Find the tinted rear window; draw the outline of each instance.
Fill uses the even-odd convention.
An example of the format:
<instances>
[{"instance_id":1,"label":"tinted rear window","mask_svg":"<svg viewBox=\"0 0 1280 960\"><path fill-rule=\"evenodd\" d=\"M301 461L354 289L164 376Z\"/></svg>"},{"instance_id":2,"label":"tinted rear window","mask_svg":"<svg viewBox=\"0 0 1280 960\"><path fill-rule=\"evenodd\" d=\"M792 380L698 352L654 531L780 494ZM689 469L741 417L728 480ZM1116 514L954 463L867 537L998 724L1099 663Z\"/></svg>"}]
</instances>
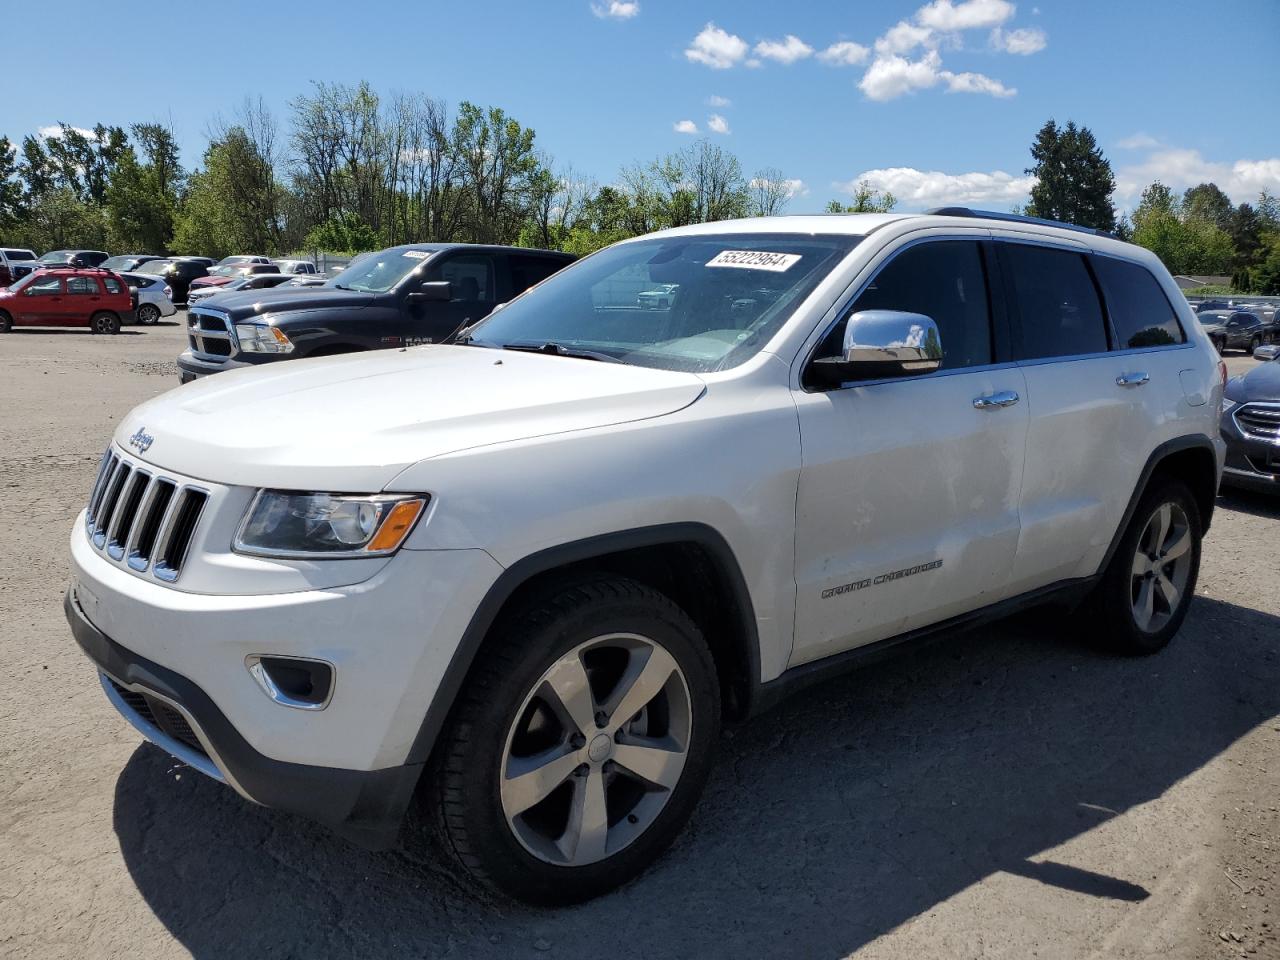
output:
<instances>
[{"instance_id":1,"label":"tinted rear window","mask_svg":"<svg viewBox=\"0 0 1280 960\"><path fill-rule=\"evenodd\" d=\"M34 255L31 251L23 250L6 250L5 253L8 259L12 261L31 261L36 259Z\"/></svg>"},{"instance_id":2,"label":"tinted rear window","mask_svg":"<svg viewBox=\"0 0 1280 960\"><path fill-rule=\"evenodd\" d=\"M1185 343L1185 337L1171 305L1155 277L1142 265L1107 257L1095 257L1093 263L1106 300L1112 324L1116 334L1118 350Z\"/></svg>"},{"instance_id":3,"label":"tinted rear window","mask_svg":"<svg viewBox=\"0 0 1280 960\"><path fill-rule=\"evenodd\" d=\"M1011 280L1020 326L1019 359L1035 359L1106 352L1108 347L1105 325L1096 289L1082 253L1016 243L1002 243L1001 247L1007 274Z\"/></svg>"}]
</instances>

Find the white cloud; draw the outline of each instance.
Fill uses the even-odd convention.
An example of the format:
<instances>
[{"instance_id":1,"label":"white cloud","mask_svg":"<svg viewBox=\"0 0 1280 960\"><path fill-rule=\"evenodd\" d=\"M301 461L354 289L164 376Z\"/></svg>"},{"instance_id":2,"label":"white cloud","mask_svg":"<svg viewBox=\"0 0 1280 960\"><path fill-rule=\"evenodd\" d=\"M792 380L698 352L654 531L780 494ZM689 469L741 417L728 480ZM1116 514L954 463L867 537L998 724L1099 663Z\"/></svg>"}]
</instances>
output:
<instances>
[{"instance_id":1,"label":"white cloud","mask_svg":"<svg viewBox=\"0 0 1280 960\"><path fill-rule=\"evenodd\" d=\"M917 22L923 26L942 33L947 33L998 26L1010 18L1015 12L1015 6L1007 0L962 0L958 5L949 0L934 0L918 10L916 16Z\"/></svg>"},{"instance_id":2,"label":"white cloud","mask_svg":"<svg viewBox=\"0 0 1280 960\"><path fill-rule=\"evenodd\" d=\"M937 51L930 50L921 60L911 61L896 55L880 56L875 60L859 82L858 86L869 99L877 101L887 101L916 90L932 87L939 83L941 61Z\"/></svg>"},{"instance_id":3,"label":"white cloud","mask_svg":"<svg viewBox=\"0 0 1280 960\"><path fill-rule=\"evenodd\" d=\"M866 61L870 53L868 48L852 41L841 41L832 44L818 54L818 59L826 64L834 66L850 66L862 64Z\"/></svg>"},{"instance_id":4,"label":"white cloud","mask_svg":"<svg viewBox=\"0 0 1280 960\"><path fill-rule=\"evenodd\" d=\"M629 19L638 15L640 11L640 4L634 0L610 0L608 4L600 3L592 3L591 8L594 15L599 18Z\"/></svg>"},{"instance_id":5,"label":"white cloud","mask_svg":"<svg viewBox=\"0 0 1280 960\"><path fill-rule=\"evenodd\" d=\"M1157 139L1144 132L1138 132L1128 137L1117 141L1116 145L1119 149L1130 150L1138 150L1155 148L1161 145Z\"/></svg>"},{"instance_id":6,"label":"white cloud","mask_svg":"<svg viewBox=\"0 0 1280 960\"><path fill-rule=\"evenodd\" d=\"M984 94L999 98L1010 98L1016 95L1016 88L1009 88L999 81L979 73L966 72L957 74L946 71L942 71L939 76L948 83L947 93L965 93Z\"/></svg>"},{"instance_id":7,"label":"white cloud","mask_svg":"<svg viewBox=\"0 0 1280 960\"><path fill-rule=\"evenodd\" d=\"M697 134L699 131L695 122L688 119L677 121L673 126L673 130L678 133L685 134Z\"/></svg>"},{"instance_id":8,"label":"white cloud","mask_svg":"<svg viewBox=\"0 0 1280 960\"><path fill-rule=\"evenodd\" d=\"M763 61L758 58L750 58L745 61L745 67L752 69L757 69L763 66Z\"/></svg>"},{"instance_id":9,"label":"white cloud","mask_svg":"<svg viewBox=\"0 0 1280 960\"><path fill-rule=\"evenodd\" d=\"M876 52L883 56L907 53L919 46L935 44L934 33L930 28L919 26L904 20L898 23L875 41Z\"/></svg>"},{"instance_id":10,"label":"white cloud","mask_svg":"<svg viewBox=\"0 0 1280 960\"><path fill-rule=\"evenodd\" d=\"M851 194L855 193L859 182L866 180L876 189L893 193L903 210L917 210L946 205L968 205L1002 210L1027 200L1036 178L1026 175L1017 175L1002 171L951 174L938 171L924 171L906 167L866 170L846 182L835 184L837 188Z\"/></svg>"},{"instance_id":11,"label":"white cloud","mask_svg":"<svg viewBox=\"0 0 1280 960\"><path fill-rule=\"evenodd\" d=\"M757 43L753 52L759 57L770 59L785 65L789 65L813 55L814 49L794 35L788 34L782 41L772 40L765 40Z\"/></svg>"},{"instance_id":12,"label":"white cloud","mask_svg":"<svg viewBox=\"0 0 1280 960\"><path fill-rule=\"evenodd\" d=\"M991 33L989 39L992 46L997 49L1016 55L1031 55L1044 49L1047 44L1047 36L1043 30L1036 28L1022 28L1006 31L997 26Z\"/></svg>"},{"instance_id":13,"label":"white cloud","mask_svg":"<svg viewBox=\"0 0 1280 960\"><path fill-rule=\"evenodd\" d=\"M713 114L708 118L707 125L709 130L714 133L726 135L730 133L728 121L722 116L718 114Z\"/></svg>"},{"instance_id":14,"label":"white cloud","mask_svg":"<svg viewBox=\"0 0 1280 960\"><path fill-rule=\"evenodd\" d=\"M693 62L698 62L715 69L728 69L741 62L748 52L748 44L738 36L730 34L709 21L684 52L687 59Z\"/></svg>"},{"instance_id":15,"label":"white cloud","mask_svg":"<svg viewBox=\"0 0 1280 960\"><path fill-rule=\"evenodd\" d=\"M725 108L732 105L732 101L728 98L717 95L713 95L708 98L706 102L708 106Z\"/></svg>"},{"instance_id":16,"label":"white cloud","mask_svg":"<svg viewBox=\"0 0 1280 960\"><path fill-rule=\"evenodd\" d=\"M37 131L37 136L42 139L46 139L59 138L62 134L62 129L60 125L53 124L41 127ZM87 139L91 141L96 141L96 134L90 129L71 126L70 129L74 130Z\"/></svg>"},{"instance_id":17,"label":"white cloud","mask_svg":"<svg viewBox=\"0 0 1280 960\"><path fill-rule=\"evenodd\" d=\"M1208 161L1198 150L1181 148L1160 148L1150 153L1142 162L1119 167L1116 171L1116 200L1122 207L1135 205L1142 189L1157 179L1177 192L1204 182L1214 182L1236 202L1255 202L1262 189L1267 188L1274 192L1280 191L1280 157L1226 161Z\"/></svg>"}]
</instances>

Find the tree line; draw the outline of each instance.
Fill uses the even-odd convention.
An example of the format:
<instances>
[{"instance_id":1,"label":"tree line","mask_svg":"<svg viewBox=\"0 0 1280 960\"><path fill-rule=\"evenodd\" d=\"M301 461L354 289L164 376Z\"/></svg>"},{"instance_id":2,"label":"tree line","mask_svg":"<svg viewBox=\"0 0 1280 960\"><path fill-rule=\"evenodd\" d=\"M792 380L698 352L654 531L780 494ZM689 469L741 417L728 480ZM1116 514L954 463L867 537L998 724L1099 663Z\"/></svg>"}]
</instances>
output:
<instances>
[{"instance_id":1,"label":"tree line","mask_svg":"<svg viewBox=\"0 0 1280 960\"><path fill-rule=\"evenodd\" d=\"M19 145L0 135L0 229L7 244L44 250L72 247L217 256L243 252L277 254L300 250L355 252L410 242L474 242L546 247L581 255L626 237L690 223L786 212L796 186L774 167L746 174L734 154L709 141L621 168L611 184L598 184L540 150L534 131L500 109L463 102L454 107L420 92L381 96L368 84L321 83L291 101L283 120L259 100L247 100L229 117L211 122L207 147L193 168L184 169L172 130L157 122L80 130L64 123L51 133L24 135ZM1035 184L1023 213L1107 229L1156 251L1173 273L1226 274L1240 290L1280 293L1280 215L1275 197L1264 191L1256 203L1235 205L1215 184L1200 184L1178 197L1160 183L1149 185L1131 216L1116 217L1112 167L1087 127L1049 121L1038 132L1031 146ZM880 212L895 209L897 198L865 182L855 185L851 203L832 200L827 212Z\"/></svg>"}]
</instances>

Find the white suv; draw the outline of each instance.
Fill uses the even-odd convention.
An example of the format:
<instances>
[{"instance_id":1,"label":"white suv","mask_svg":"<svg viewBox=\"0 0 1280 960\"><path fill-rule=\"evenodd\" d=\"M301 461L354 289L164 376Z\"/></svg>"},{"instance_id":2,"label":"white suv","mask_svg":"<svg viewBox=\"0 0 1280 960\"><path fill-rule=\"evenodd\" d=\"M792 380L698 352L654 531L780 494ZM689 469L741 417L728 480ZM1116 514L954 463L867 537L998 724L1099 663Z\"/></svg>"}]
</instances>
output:
<instances>
[{"instance_id":1,"label":"white suv","mask_svg":"<svg viewBox=\"0 0 1280 960\"><path fill-rule=\"evenodd\" d=\"M1218 425L1225 369L1168 273L1150 252L1086 230L952 207L929 215L798 216L703 224L618 243L549 278L446 345L307 360L200 380L142 405L122 420L71 540L74 575L66 613L110 700L149 740L256 802L309 816L372 848L433 828L469 874L512 896L549 904L585 899L635 876L670 844L690 815L712 764L721 725L759 712L793 690L911 640L1047 602L1074 609L1116 651L1150 654L1167 644L1187 613L1224 456ZM670 298L639 305L652 289L670 289Z\"/></svg>"}]
</instances>

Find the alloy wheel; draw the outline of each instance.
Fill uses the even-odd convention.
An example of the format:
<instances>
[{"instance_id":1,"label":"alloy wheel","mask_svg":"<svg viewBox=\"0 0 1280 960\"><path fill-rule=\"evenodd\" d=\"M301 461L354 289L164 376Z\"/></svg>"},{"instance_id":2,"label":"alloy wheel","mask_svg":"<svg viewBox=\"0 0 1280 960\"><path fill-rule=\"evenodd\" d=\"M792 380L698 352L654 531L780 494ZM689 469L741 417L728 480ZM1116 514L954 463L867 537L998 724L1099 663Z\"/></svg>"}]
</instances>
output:
<instances>
[{"instance_id":1,"label":"alloy wheel","mask_svg":"<svg viewBox=\"0 0 1280 960\"><path fill-rule=\"evenodd\" d=\"M152 304L144 304L138 308L138 318L139 322L145 325L155 324L159 319L159 311L157 307Z\"/></svg>"},{"instance_id":2,"label":"alloy wheel","mask_svg":"<svg viewBox=\"0 0 1280 960\"><path fill-rule=\"evenodd\" d=\"M634 634L612 634L594 638L567 652L544 672L523 702L507 735L499 772L499 789L504 815L516 839L532 855L548 863L574 867L600 861L629 845L649 828L666 805L684 769L690 745L692 710L687 679L671 654L654 640Z\"/></svg>"},{"instance_id":3,"label":"alloy wheel","mask_svg":"<svg viewBox=\"0 0 1280 960\"><path fill-rule=\"evenodd\" d=\"M1132 565L1131 594L1132 611L1137 627L1145 633L1155 633L1162 629L1176 613L1184 599L1192 564L1192 536L1190 522L1183 508L1175 502L1165 502L1158 506L1149 519L1139 539Z\"/></svg>"}]
</instances>

